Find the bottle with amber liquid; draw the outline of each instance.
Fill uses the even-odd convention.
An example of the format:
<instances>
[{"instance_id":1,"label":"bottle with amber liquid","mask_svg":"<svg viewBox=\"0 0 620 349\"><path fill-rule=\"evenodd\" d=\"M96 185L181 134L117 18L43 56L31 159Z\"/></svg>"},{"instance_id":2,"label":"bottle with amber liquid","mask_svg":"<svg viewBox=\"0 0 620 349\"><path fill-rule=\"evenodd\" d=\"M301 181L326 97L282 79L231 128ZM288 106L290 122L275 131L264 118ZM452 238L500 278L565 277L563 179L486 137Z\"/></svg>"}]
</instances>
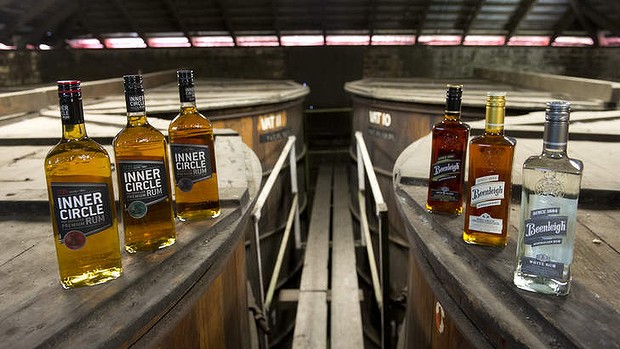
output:
<instances>
[{"instance_id":1,"label":"bottle with amber liquid","mask_svg":"<svg viewBox=\"0 0 620 349\"><path fill-rule=\"evenodd\" d=\"M95 285L117 278L122 274L121 253L117 225L110 159L103 147L88 137L85 129L80 81L71 80L57 82L62 126L62 137L59 143L50 150L45 159L45 170L55 244L61 283L64 288L70 288Z\"/></svg>"},{"instance_id":2,"label":"bottle with amber liquid","mask_svg":"<svg viewBox=\"0 0 620 349\"><path fill-rule=\"evenodd\" d=\"M221 211L220 207L214 145L214 136L212 123L196 109L193 70L179 70L177 72L181 106L180 112L171 122L168 128L175 186L176 206L177 216L181 221L196 219L206 219L218 217Z\"/></svg>"},{"instance_id":3,"label":"bottle with amber liquid","mask_svg":"<svg viewBox=\"0 0 620 349\"><path fill-rule=\"evenodd\" d=\"M520 230L518 238L516 265L513 281L516 286L529 291L563 296L569 293L571 281L571 270L577 221L577 211L583 168L582 161L568 157L567 150L570 103L562 101L548 102L546 111L542 153L528 158L523 165L523 184L522 189Z\"/></svg>"},{"instance_id":4,"label":"bottle with amber liquid","mask_svg":"<svg viewBox=\"0 0 620 349\"><path fill-rule=\"evenodd\" d=\"M430 212L444 212L458 215L462 213L463 207L464 179L467 148L470 127L460 120L461 112L462 85L448 85L446 103L445 115L443 120L432 127L432 148L426 207Z\"/></svg>"},{"instance_id":5,"label":"bottle with amber liquid","mask_svg":"<svg viewBox=\"0 0 620 349\"><path fill-rule=\"evenodd\" d=\"M125 75L124 80L124 85L127 114L127 124L115 137L113 143L118 180L125 242L125 249L131 253L159 249L173 244L176 239L173 202L169 176L169 171L166 139L162 133L148 123L145 108L143 81L141 75Z\"/></svg>"},{"instance_id":6,"label":"bottle with amber liquid","mask_svg":"<svg viewBox=\"0 0 620 349\"><path fill-rule=\"evenodd\" d=\"M511 190L511 176L516 140L504 135L504 124L506 96L505 92L492 92L487 94L485 117L486 121L484 134L473 138L470 142L469 149L468 198L465 212L463 238L466 243L502 247L508 243L508 223L510 210Z\"/></svg>"}]
</instances>

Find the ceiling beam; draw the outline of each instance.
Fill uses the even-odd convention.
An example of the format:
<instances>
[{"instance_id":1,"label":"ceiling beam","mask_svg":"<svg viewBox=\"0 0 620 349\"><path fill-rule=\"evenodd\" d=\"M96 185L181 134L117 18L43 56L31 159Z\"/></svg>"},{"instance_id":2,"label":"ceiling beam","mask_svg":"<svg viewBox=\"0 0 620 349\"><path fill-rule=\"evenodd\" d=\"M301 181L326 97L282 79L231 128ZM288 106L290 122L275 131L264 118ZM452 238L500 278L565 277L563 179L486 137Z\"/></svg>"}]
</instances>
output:
<instances>
[{"instance_id":1,"label":"ceiling beam","mask_svg":"<svg viewBox=\"0 0 620 349\"><path fill-rule=\"evenodd\" d=\"M596 25L582 10L583 7L582 4L574 0L570 0L570 4L572 9L583 29L587 32L589 37L593 40L595 46L599 46L598 33Z\"/></svg>"},{"instance_id":2,"label":"ceiling beam","mask_svg":"<svg viewBox=\"0 0 620 349\"><path fill-rule=\"evenodd\" d=\"M611 31L613 35L620 35L620 25L613 21L609 19L604 15L596 11L589 3L585 3L581 0L570 0L570 4L581 23L588 22L584 19L586 18L597 27L593 30L602 30L607 29ZM595 36L597 36L595 32Z\"/></svg>"},{"instance_id":3,"label":"ceiling beam","mask_svg":"<svg viewBox=\"0 0 620 349\"><path fill-rule=\"evenodd\" d=\"M217 0L215 1L220 12L224 23L225 28L224 28L230 35L233 39L233 41L236 45L237 36L234 30L230 16L228 8L225 5L225 0Z\"/></svg>"},{"instance_id":4,"label":"ceiling beam","mask_svg":"<svg viewBox=\"0 0 620 349\"><path fill-rule=\"evenodd\" d=\"M421 11L418 14L418 19L416 29L416 33L415 44L417 44L419 39L419 37L424 27L429 9L431 4L432 0L425 0L425 2L423 3Z\"/></svg>"},{"instance_id":5,"label":"ceiling beam","mask_svg":"<svg viewBox=\"0 0 620 349\"><path fill-rule=\"evenodd\" d=\"M272 0L271 3L271 8L273 19L273 25L278 41L279 46L282 46L281 37L281 32L279 20L279 9L278 5L277 0Z\"/></svg>"},{"instance_id":6,"label":"ceiling beam","mask_svg":"<svg viewBox=\"0 0 620 349\"><path fill-rule=\"evenodd\" d=\"M57 29L73 16L76 16L76 13L80 5L80 1L71 1L63 7L63 11L60 11L56 16L47 16L45 20L40 22L38 26L34 27L30 34L22 37L16 42L16 46L20 49L26 47L25 46L41 39L47 31L53 31L51 32L61 31Z\"/></svg>"},{"instance_id":7,"label":"ceiling beam","mask_svg":"<svg viewBox=\"0 0 620 349\"><path fill-rule=\"evenodd\" d=\"M477 16L478 16L485 1L486 0L478 0L474 8L469 14L466 19L463 28L463 33L461 38L461 42L460 44L462 45L471 28L473 22Z\"/></svg>"},{"instance_id":8,"label":"ceiling beam","mask_svg":"<svg viewBox=\"0 0 620 349\"><path fill-rule=\"evenodd\" d=\"M114 3L116 6L121 12L123 16L129 25L132 31L138 34L139 37L143 39L146 45L148 46L148 42L146 37L144 33L140 30L139 29L137 25L136 25L132 15L127 9L124 4L122 0L114 0Z\"/></svg>"},{"instance_id":9,"label":"ceiling beam","mask_svg":"<svg viewBox=\"0 0 620 349\"><path fill-rule=\"evenodd\" d=\"M564 31L573 23L575 19L575 15L573 10L571 6L569 6L558 22L554 26L554 32L550 37L549 44L550 47L557 37L561 36Z\"/></svg>"},{"instance_id":10,"label":"ceiling beam","mask_svg":"<svg viewBox=\"0 0 620 349\"><path fill-rule=\"evenodd\" d=\"M10 39L15 34L21 34L20 29L54 5L60 1L58 0L40 0L37 4L37 6L33 8L19 16L11 16L4 26L0 32L0 43Z\"/></svg>"},{"instance_id":11,"label":"ceiling beam","mask_svg":"<svg viewBox=\"0 0 620 349\"><path fill-rule=\"evenodd\" d=\"M162 0L166 8L171 15L177 27L190 42L190 45L194 45L191 42L189 35L189 31L187 27L179 14L179 13L175 5L176 4L173 4L171 0Z\"/></svg>"},{"instance_id":12,"label":"ceiling beam","mask_svg":"<svg viewBox=\"0 0 620 349\"><path fill-rule=\"evenodd\" d=\"M369 0L368 5L368 31L371 38L374 35L376 19L376 13L377 9L376 0ZM369 40L369 44L370 46L370 42Z\"/></svg>"},{"instance_id":13,"label":"ceiling beam","mask_svg":"<svg viewBox=\"0 0 620 349\"><path fill-rule=\"evenodd\" d=\"M537 0L521 0L517 8L510 17L505 27L506 33L506 39L505 43L507 44L512 36L513 36L516 30L527 15Z\"/></svg>"}]
</instances>

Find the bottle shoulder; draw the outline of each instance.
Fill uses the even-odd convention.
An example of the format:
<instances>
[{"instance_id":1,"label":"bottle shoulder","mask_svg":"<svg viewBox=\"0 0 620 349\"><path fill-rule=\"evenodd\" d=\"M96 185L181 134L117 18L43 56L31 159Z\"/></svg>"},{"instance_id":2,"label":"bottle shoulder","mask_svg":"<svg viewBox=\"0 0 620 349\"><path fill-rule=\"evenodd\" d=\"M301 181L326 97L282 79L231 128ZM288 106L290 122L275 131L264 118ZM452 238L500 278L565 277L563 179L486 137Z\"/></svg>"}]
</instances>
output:
<instances>
[{"instance_id":1,"label":"bottle shoulder","mask_svg":"<svg viewBox=\"0 0 620 349\"><path fill-rule=\"evenodd\" d=\"M553 157L542 155L534 155L529 157L523 164L523 169L540 170L548 170L571 173L581 173L583 170L583 164L581 160L577 159L573 159L567 156L559 157Z\"/></svg>"},{"instance_id":2,"label":"bottle shoulder","mask_svg":"<svg viewBox=\"0 0 620 349\"><path fill-rule=\"evenodd\" d=\"M74 165L81 164L86 164L92 162L107 163L109 167L110 159L108 152L103 147L103 146L89 138L85 138L80 140L69 140L71 141L62 140L57 144L51 148L45 158L46 165L50 166L61 163L73 163Z\"/></svg>"},{"instance_id":3,"label":"bottle shoulder","mask_svg":"<svg viewBox=\"0 0 620 349\"><path fill-rule=\"evenodd\" d=\"M195 112L184 113L184 112L179 113L171 122L169 126L169 131L180 129L212 128L212 122L205 116L196 110Z\"/></svg>"},{"instance_id":4,"label":"bottle shoulder","mask_svg":"<svg viewBox=\"0 0 620 349\"><path fill-rule=\"evenodd\" d=\"M445 120L445 119L440 122L433 125L433 131L438 132L442 131L451 132L455 132L468 133L470 130L470 126L467 124L460 121Z\"/></svg>"},{"instance_id":5,"label":"bottle shoulder","mask_svg":"<svg viewBox=\"0 0 620 349\"><path fill-rule=\"evenodd\" d=\"M470 144L480 146L497 146L514 148L516 145L516 139L503 135L494 135L484 134L473 137L470 141Z\"/></svg>"},{"instance_id":6,"label":"bottle shoulder","mask_svg":"<svg viewBox=\"0 0 620 349\"><path fill-rule=\"evenodd\" d=\"M131 126L123 128L115 137L112 143L114 147L126 145L127 146L135 144L158 143L165 143L166 139L163 133L149 124L145 124L140 126Z\"/></svg>"}]
</instances>

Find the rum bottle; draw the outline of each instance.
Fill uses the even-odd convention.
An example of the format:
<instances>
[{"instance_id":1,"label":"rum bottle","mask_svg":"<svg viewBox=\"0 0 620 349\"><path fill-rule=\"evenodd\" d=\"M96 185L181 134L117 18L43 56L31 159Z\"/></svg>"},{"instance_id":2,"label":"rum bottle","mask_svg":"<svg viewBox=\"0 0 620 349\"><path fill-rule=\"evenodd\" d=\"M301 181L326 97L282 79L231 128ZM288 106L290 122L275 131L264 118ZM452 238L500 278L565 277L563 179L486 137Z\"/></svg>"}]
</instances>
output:
<instances>
[{"instance_id":1,"label":"rum bottle","mask_svg":"<svg viewBox=\"0 0 620 349\"><path fill-rule=\"evenodd\" d=\"M463 238L466 243L503 247L508 243L508 223L510 210L511 190L511 173L516 141L504 135L504 123L506 96L505 92L492 92L487 94L485 120L485 130L483 135L475 137L470 141L469 149L468 198L465 212Z\"/></svg>"},{"instance_id":2,"label":"rum bottle","mask_svg":"<svg viewBox=\"0 0 620 349\"><path fill-rule=\"evenodd\" d=\"M138 251L159 249L173 244L176 239L173 201L169 178L169 171L166 139L162 133L148 123L145 108L143 81L141 75L125 75L124 80L124 85L127 114L127 124L115 137L113 143L116 167L118 178L125 243L125 248L128 252L133 253Z\"/></svg>"},{"instance_id":3,"label":"rum bottle","mask_svg":"<svg viewBox=\"0 0 620 349\"><path fill-rule=\"evenodd\" d=\"M88 137L85 129L80 82L75 80L57 82L62 126L62 137L59 143L50 150L45 159L45 170L55 245L58 262L61 283L64 288L69 288L96 285L119 277L122 272L120 247L109 156L103 147Z\"/></svg>"},{"instance_id":4,"label":"rum bottle","mask_svg":"<svg viewBox=\"0 0 620 349\"><path fill-rule=\"evenodd\" d=\"M176 207L177 215L182 221L194 219L214 218L220 215L220 210L216 163L215 159L213 125L207 118L197 111L195 96L193 70L179 70L177 72L181 106L180 112L171 122L169 126L169 135L175 185Z\"/></svg>"},{"instance_id":5,"label":"rum bottle","mask_svg":"<svg viewBox=\"0 0 620 349\"><path fill-rule=\"evenodd\" d=\"M523 165L523 184L522 188L520 229L518 239L516 265L514 276L515 285L525 290L556 295L567 295L570 288L576 221L576 216L583 166L581 161L569 158L566 151L567 147L570 104L561 100L547 103L542 154L529 157Z\"/></svg>"},{"instance_id":6,"label":"rum bottle","mask_svg":"<svg viewBox=\"0 0 620 349\"><path fill-rule=\"evenodd\" d=\"M432 127L432 148L426 209L432 212L443 212L460 215L463 208L462 198L464 191L464 183L465 165L469 132L469 126L460 120L461 112L462 85L448 85L446 101L446 106L444 119Z\"/></svg>"}]
</instances>

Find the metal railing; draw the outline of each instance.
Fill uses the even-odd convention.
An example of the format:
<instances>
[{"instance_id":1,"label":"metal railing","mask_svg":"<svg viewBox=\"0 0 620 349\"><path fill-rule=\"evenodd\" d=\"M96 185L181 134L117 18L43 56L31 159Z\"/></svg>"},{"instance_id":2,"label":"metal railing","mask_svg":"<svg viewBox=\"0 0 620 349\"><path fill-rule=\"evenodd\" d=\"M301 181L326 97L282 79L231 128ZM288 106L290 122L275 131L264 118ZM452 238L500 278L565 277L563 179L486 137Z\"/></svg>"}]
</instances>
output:
<instances>
[{"instance_id":1,"label":"metal railing","mask_svg":"<svg viewBox=\"0 0 620 349\"><path fill-rule=\"evenodd\" d=\"M290 236L291 230L294 229L295 245L296 249L301 249L301 239L299 209L299 201L297 175L297 163L295 147L296 136L289 136L288 140L278 158L268 178L258 196L256 203L252 212L252 216L254 224L254 233L252 237L252 244L255 248L256 261L259 284L259 290L258 305L262 310L264 315L268 318L269 310L271 306L281 269L284 257ZM291 181L291 192L293 196L291 205L282 239L280 244L276 261L266 294L264 288L262 259L261 254L259 225L261 217L261 211L281 171L288 155ZM261 339L261 343L264 349L268 347L267 336L265 333Z\"/></svg>"},{"instance_id":2,"label":"metal railing","mask_svg":"<svg viewBox=\"0 0 620 349\"><path fill-rule=\"evenodd\" d=\"M360 236L361 244L366 246L370 268L374 296L379 308L381 316L381 348L387 349L391 347L391 328L388 320L389 308L389 235L387 217L388 208L384 200L361 132L355 132L357 155L358 193L358 200L360 216ZM366 178L367 176L374 201L374 212L377 218L377 224L379 236L379 264L381 272L379 276L377 268L374 249L372 243L366 209Z\"/></svg>"}]
</instances>

